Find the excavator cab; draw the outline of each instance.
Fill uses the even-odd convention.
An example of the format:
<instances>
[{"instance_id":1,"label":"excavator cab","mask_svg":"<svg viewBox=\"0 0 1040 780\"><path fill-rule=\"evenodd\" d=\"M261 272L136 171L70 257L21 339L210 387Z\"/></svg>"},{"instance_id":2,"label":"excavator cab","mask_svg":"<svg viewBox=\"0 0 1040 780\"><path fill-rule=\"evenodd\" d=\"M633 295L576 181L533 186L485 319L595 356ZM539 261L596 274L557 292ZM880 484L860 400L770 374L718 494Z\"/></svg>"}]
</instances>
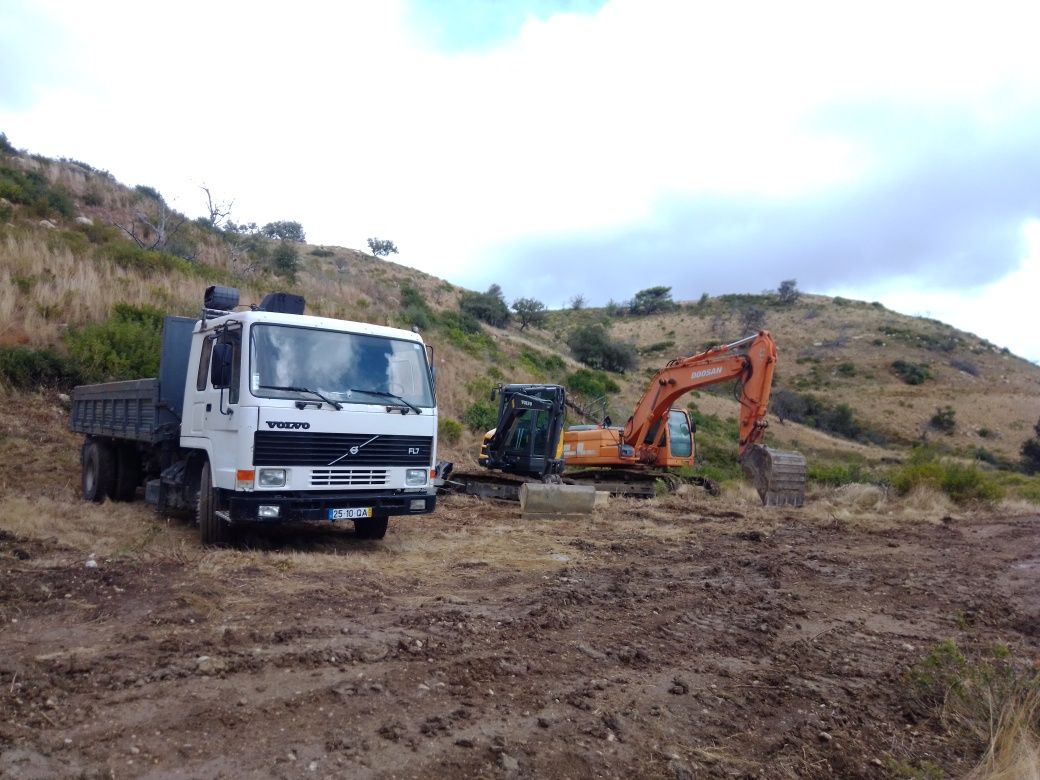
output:
<instances>
[{"instance_id":1,"label":"excavator cab","mask_svg":"<svg viewBox=\"0 0 1040 780\"><path fill-rule=\"evenodd\" d=\"M693 433L694 427L686 410L672 407L665 416L656 421L649 429L644 439L644 445L654 445L655 459L654 466L665 468L692 466L694 462L694 446Z\"/></svg>"}]
</instances>

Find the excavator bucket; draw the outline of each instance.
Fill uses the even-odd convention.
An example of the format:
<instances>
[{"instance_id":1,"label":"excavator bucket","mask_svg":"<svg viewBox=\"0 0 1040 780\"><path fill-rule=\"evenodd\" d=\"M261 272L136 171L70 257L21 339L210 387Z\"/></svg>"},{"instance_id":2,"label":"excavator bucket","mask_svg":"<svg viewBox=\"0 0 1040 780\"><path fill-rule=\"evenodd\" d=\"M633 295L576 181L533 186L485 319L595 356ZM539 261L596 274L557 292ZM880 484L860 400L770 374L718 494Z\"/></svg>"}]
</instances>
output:
<instances>
[{"instance_id":1,"label":"excavator bucket","mask_svg":"<svg viewBox=\"0 0 1040 780\"><path fill-rule=\"evenodd\" d=\"M798 452L776 450L760 445L753 445L745 453L741 463L744 473L754 485L762 500L764 506L803 506L807 477L806 458Z\"/></svg>"}]
</instances>

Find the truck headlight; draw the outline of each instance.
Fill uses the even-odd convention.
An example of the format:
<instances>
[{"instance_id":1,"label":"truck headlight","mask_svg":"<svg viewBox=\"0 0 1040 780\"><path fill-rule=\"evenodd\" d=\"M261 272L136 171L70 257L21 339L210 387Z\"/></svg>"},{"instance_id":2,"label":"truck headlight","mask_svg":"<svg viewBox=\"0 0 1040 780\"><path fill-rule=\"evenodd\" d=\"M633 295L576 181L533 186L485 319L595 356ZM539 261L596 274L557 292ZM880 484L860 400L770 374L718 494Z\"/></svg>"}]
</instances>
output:
<instances>
[{"instance_id":1,"label":"truck headlight","mask_svg":"<svg viewBox=\"0 0 1040 780\"><path fill-rule=\"evenodd\" d=\"M426 484L428 476L428 470L424 468L425 469L408 469L406 472L406 486L421 486Z\"/></svg>"},{"instance_id":2,"label":"truck headlight","mask_svg":"<svg viewBox=\"0 0 1040 780\"><path fill-rule=\"evenodd\" d=\"M286 469L258 469L257 484L261 487L283 487L286 483Z\"/></svg>"}]
</instances>

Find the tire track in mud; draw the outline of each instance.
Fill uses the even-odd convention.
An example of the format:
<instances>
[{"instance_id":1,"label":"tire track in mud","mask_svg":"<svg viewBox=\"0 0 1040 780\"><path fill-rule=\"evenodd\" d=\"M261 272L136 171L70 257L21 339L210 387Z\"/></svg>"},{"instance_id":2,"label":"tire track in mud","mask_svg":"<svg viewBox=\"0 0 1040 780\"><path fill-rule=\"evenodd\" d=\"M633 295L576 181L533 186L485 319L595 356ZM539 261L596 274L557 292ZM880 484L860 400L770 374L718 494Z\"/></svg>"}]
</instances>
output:
<instances>
[{"instance_id":1,"label":"tire track in mud","mask_svg":"<svg viewBox=\"0 0 1040 780\"><path fill-rule=\"evenodd\" d=\"M528 568L463 560L441 571L394 573L338 570L334 577L289 572L275 581L268 567L247 567L226 575L200 571L197 562L123 560L88 569L76 550L0 535L0 584L5 622L0 644L0 770L14 776L93 775L447 777L461 776L664 777L749 775L881 777L890 758L927 758L954 771L957 755L934 725L915 720L907 701L903 674L939 638L1010 641L1040 657L1024 580L1007 573L1036 558L1040 537L1036 519L917 527L871 533L783 518L768 525L687 522L677 515L666 537L638 527L591 523L555 533L553 565ZM503 512L496 523L522 525Z\"/></svg>"}]
</instances>

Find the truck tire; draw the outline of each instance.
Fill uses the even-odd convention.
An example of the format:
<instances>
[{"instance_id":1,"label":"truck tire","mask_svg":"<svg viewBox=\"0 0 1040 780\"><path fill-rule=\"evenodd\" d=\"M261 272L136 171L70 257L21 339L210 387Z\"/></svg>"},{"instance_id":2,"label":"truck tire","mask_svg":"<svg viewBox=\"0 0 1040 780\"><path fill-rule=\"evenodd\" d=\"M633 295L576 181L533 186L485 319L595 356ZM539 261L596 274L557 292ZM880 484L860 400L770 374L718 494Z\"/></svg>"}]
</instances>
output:
<instances>
[{"instance_id":1,"label":"truck tire","mask_svg":"<svg viewBox=\"0 0 1040 780\"><path fill-rule=\"evenodd\" d=\"M231 530L228 524L216 514L217 502L217 492L212 485L211 467L209 463L205 463L202 468L200 478L200 486L197 503L197 520L199 525L201 542L207 546L225 546L231 541Z\"/></svg>"},{"instance_id":2,"label":"truck tire","mask_svg":"<svg viewBox=\"0 0 1040 780\"><path fill-rule=\"evenodd\" d=\"M355 529L356 537L360 539L384 539L387 530L389 517L386 515L377 515L371 518L360 520L355 520Z\"/></svg>"},{"instance_id":3,"label":"truck tire","mask_svg":"<svg viewBox=\"0 0 1040 780\"><path fill-rule=\"evenodd\" d=\"M123 444L117 448L114 487L112 495L113 500L128 502L134 500L141 476L141 463L139 454L134 446L129 444Z\"/></svg>"},{"instance_id":4,"label":"truck tire","mask_svg":"<svg viewBox=\"0 0 1040 780\"><path fill-rule=\"evenodd\" d=\"M82 493L85 500L100 503L106 498L113 496L115 485L115 452L113 447L106 442L95 440L89 440L83 445L82 454Z\"/></svg>"}]
</instances>

